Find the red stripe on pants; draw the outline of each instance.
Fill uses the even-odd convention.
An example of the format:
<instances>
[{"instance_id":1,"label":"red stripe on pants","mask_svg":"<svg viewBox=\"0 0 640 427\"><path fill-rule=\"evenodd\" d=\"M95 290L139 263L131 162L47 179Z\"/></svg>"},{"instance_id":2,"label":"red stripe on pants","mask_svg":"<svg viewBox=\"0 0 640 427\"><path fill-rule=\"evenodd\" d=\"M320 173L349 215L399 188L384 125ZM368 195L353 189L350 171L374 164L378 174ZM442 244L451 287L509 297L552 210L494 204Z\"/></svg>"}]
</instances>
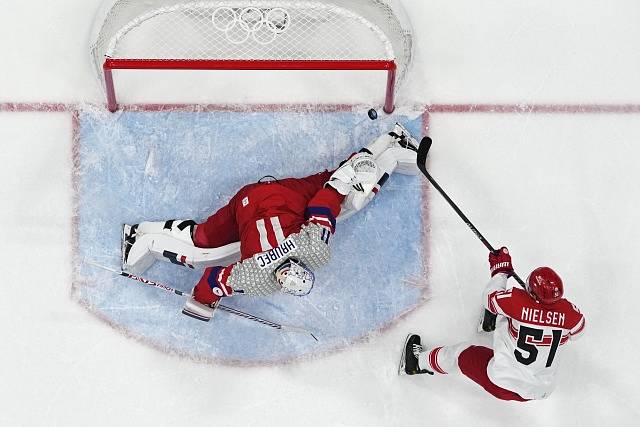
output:
<instances>
[{"instance_id":1,"label":"red stripe on pants","mask_svg":"<svg viewBox=\"0 0 640 427\"><path fill-rule=\"evenodd\" d=\"M493 357L493 350L483 346L470 346L461 353L458 359L458 364L462 373L481 386L489 393L498 399L524 402L530 400L523 398L516 393L493 384L489 378L487 372L487 367L489 362Z\"/></svg>"}]
</instances>

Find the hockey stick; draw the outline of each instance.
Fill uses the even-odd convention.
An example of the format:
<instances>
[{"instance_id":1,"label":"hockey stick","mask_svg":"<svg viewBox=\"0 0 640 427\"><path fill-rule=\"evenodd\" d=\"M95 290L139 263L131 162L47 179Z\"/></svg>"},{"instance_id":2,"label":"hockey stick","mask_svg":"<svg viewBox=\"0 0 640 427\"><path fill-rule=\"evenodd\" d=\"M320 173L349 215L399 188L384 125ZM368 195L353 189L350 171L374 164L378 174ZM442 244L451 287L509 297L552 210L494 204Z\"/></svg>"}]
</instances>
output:
<instances>
[{"instance_id":1,"label":"hockey stick","mask_svg":"<svg viewBox=\"0 0 640 427\"><path fill-rule=\"evenodd\" d=\"M276 323L253 315L221 304L218 304L216 308L234 315L248 319L279 330L309 334L314 340L318 341L314 334L307 330L302 328ZM142 283L146 285L152 286L177 295L185 297L191 297L190 293L186 293L182 291L173 288L163 283L157 282L119 270L113 269L96 263L91 261L85 261L89 264L93 266Z\"/></svg>"},{"instance_id":2,"label":"hockey stick","mask_svg":"<svg viewBox=\"0 0 640 427\"><path fill-rule=\"evenodd\" d=\"M463 212L459 208L429 173L426 168L427 155L432 144L431 138L425 135L422 139L419 145L417 155L417 165L420 170L433 186L444 198L453 209L490 252L494 253L497 251L480 232ZM485 309L485 313L483 321L483 330L488 332L495 329L496 315ZM521 287L526 289L524 281L513 271L511 274Z\"/></svg>"}]
</instances>

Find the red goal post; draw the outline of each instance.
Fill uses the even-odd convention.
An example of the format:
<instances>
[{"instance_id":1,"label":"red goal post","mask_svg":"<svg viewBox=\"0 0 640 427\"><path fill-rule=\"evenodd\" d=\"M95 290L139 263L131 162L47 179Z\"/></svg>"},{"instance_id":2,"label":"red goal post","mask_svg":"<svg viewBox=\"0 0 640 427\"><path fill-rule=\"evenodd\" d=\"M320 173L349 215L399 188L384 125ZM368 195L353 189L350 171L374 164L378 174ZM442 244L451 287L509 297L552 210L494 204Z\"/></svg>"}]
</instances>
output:
<instances>
[{"instance_id":1,"label":"red goal post","mask_svg":"<svg viewBox=\"0 0 640 427\"><path fill-rule=\"evenodd\" d=\"M409 21L397 0L216 0L189 2L174 0L107 0L96 19L91 47L93 62L107 96L107 104L110 111L116 111L118 107L112 70L364 70L381 70L387 73L384 109L388 113L393 111L396 88L406 75L412 59L413 38Z\"/></svg>"}]
</instances>

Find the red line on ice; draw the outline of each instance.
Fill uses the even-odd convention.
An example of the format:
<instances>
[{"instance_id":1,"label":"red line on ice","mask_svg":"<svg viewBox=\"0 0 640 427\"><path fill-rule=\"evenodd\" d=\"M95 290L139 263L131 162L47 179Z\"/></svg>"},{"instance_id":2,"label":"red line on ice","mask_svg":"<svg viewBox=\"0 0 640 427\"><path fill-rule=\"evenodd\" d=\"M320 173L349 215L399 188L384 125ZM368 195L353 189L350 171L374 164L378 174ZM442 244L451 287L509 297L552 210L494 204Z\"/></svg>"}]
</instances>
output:
<instances>
[{"instance_id":1,"label":"red line on ice","mask_svg":"<svg viewBox=\"0 0 640 427\"><path fill-rule=\"evenodd\" d=\"M596 103L574 104L482 104L466 103L464 104L434 104L422 106L430 113L475 113L532 114L536 113L581 114L635 114L640 113L640 104L602 104ZM256 111L354 111L368 107L361 105L337 104L124 104L120 109L124 111L146 111L150 112L177 111L209 112L214 111L249 112ZM35 102L22 102L8 103L0 103L0 112L73 112L81 109L81 104L67 103Z\"/></svg>"}]
</instances>

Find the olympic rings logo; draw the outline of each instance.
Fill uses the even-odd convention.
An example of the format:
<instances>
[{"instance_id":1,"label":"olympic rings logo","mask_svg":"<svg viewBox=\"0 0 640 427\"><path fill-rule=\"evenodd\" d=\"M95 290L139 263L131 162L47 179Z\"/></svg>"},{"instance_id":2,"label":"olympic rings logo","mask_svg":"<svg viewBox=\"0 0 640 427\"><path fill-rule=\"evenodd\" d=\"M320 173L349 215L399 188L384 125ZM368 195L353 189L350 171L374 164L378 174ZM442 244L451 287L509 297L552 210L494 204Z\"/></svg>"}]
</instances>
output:
<instances>
[{"instance_id":1,"label":"olympic rings logo","mask_svg":"<svg viewBox=\"0 0 640 427\"><path fill-rule=\"evenodd\" d=\"M227 40L234 44L241 44L247 41L250 36L258 43L265 45L274 41L278 35L285 33L289 27L291 22L289 13L284 9L278 7L267 9L262 9L254 7L237 8L233 8L226 6L222 6L217 8L213 11L211 19L214 27L218 30L225 33Z\"/></svg>"}]
</instances>

